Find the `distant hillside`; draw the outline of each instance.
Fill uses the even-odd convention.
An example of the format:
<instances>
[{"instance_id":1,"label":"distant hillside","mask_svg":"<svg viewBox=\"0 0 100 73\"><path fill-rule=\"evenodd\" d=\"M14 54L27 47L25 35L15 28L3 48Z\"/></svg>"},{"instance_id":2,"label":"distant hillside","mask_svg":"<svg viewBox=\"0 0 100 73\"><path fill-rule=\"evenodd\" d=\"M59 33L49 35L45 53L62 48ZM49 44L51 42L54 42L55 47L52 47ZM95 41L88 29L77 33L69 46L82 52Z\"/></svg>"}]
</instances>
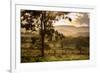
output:
<instances>
[{"instance_id":1,"label":"distant hillside","mask_svg":"<svg viewBox=\"0 0 100 73\"><path fill-rule=\"evenodd\" d=\"M81 26L83 27L78 27L66 25L60 25L58 26L54 26L55 30L56 30L60 33L61 33L66 36L74 36L72 37L84 36L84 37L89 36L89 27Z\"/></svg>"}]
</instances>

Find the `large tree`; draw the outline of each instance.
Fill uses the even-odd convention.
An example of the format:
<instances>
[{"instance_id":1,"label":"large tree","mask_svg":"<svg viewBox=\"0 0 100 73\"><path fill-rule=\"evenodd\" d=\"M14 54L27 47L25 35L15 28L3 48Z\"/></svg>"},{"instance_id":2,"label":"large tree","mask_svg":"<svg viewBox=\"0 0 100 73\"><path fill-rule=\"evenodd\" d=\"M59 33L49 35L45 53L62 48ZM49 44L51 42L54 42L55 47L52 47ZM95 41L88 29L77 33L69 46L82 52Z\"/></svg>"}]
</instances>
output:
<instances>
[{"instance_id":1,"label":"large tree","mask_svg":"<svg viewBox=\"0 0 100 73\"><path fill-rule=\"evenodd\" d=\"M70 13L68 12L60 12L56 11L58 12L54 11L42 11L28 10L21 10L21 25L22 29L23 27L27 29L25 30L29 30L29 29L33 31L37 31L36 30L37 27L39 29L39 33L41 36L41 55L43 58L44 54L44 48L45 50L44 45L44 39L45 35L48 36L49 40L52 40L53 33L57 31L54 30L53 24L52 23L59 20L60 16L61 17L64 19L66 19L66 18L70 20L68 21L72 21L71 18L67 17L64 17L64 15Z\"/></svg>"}]
</instances>

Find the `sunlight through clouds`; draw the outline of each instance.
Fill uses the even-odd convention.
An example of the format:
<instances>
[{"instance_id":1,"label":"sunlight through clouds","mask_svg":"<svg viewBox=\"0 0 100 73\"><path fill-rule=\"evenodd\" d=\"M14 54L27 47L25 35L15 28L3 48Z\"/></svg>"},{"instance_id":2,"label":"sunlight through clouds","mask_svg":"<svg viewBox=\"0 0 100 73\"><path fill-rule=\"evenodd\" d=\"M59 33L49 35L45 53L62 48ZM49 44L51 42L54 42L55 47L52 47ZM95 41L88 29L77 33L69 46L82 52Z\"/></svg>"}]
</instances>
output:
<instances>
[{"instance_id":1,"label":"sunlight through clouds","mask_svg":"<svg viewBox=\"0 0 100 73\"><path fill-rule=\"evenodd\" d=\"M68 17L72 19L71 23L68 19L60 19L54 23L52 24L55 26L62 25L66 25L78 27L82 27L83 26L88 27L89 23L89 14L87 13L76 13L78 12L74 13L72 13L74 12L70 13L66 15L64 15L64 17Z\"/></svg>"}]
</instances>

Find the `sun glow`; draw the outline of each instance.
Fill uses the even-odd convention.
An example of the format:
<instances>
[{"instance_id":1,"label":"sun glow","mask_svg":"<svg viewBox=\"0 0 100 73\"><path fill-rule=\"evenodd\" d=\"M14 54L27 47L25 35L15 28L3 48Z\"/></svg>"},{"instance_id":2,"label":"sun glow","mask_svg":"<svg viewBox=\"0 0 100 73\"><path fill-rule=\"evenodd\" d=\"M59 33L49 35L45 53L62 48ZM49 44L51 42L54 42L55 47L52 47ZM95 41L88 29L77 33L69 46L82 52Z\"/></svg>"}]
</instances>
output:
<instances>
[{"instance_id":1,"label":"sun glow","mask_svg":"<svg viewBox=\"0 0 100 73\"><path fill-rule=\"evenodd\" d=\"M77 27L86 26L87 28L88 24L82 23L80 23L81 18L85 17L84 16L84 14L82 13L69 13L68 15L64 15L72 19L72 21L70 21L67 19L60 19L52 24L55 26L64 25L68 25Z\"/></svg>"}]
</instances>

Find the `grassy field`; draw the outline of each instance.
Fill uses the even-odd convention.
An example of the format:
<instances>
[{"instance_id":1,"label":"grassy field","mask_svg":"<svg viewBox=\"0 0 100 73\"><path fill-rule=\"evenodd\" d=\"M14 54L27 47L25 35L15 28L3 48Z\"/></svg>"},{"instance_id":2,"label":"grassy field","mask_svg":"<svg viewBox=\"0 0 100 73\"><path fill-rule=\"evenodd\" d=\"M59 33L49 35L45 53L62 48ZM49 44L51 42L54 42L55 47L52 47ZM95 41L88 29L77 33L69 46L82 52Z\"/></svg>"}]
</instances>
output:
<instances>
[{"instance_id":1,"label":"grassy field","mask_svg":"<svg viewBox=\"0 0 100 73\"><path fill-rule=\"evenodd\" d=\"M81 60L89 60L89 37L66 37L62 39L60 39L59 36L57 40L53 38L52 39L47 37L45 37L44 44L44 56L41 56L42 52L41 51L41 42L39 38L41 38L36 36L31 37L32 35L29 36L28 34L26 37L25 35L24 39L22 35L21 42L21 63L37 62L43 62L58 61L66 61Z\"/></svg>"},{"instance_id":2,"label":"grassy field","mask_svg":"<svg viewBox=\"0 0 100 73\"><path fill-rule=\"evenodd\" d=\"M28 49L29 50L25 49L27 50L23 49L22 50L22 54L21 55L22 61L20 62L27 62L25 63L30 62L43 62L56 61L67 61L80 60L88 60L89 58L89 53L85 51L85 50L80 53L80 51L78 50L69 50L71 49L67 50L69 49L65 50L45 50L44 53L45 51L45 56L43 57L41 57L41 51L40 50L36 50Z\"/></svg>"}]
</instances>

